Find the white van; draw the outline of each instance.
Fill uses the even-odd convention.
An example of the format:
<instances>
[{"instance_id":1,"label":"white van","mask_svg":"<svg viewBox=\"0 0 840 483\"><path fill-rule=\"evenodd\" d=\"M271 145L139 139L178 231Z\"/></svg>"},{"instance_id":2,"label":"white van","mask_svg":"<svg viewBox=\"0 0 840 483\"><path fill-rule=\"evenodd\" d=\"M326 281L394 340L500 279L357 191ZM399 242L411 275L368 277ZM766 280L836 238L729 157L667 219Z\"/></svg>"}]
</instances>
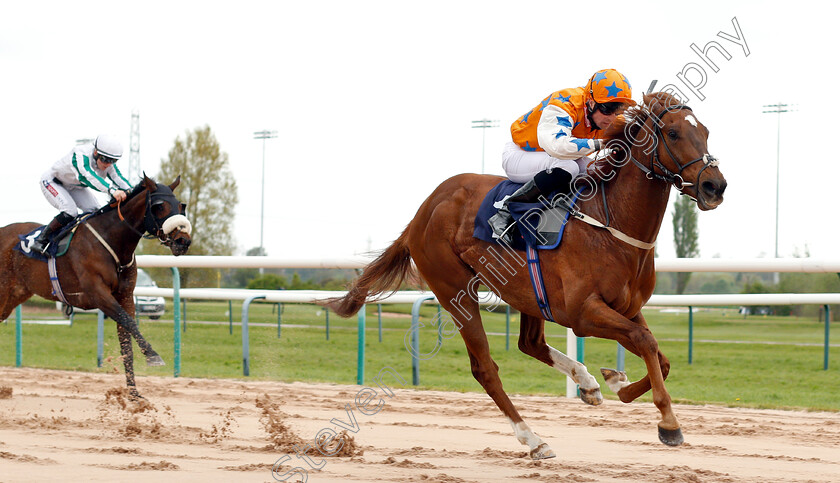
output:
<instances>
[{"instance_id":1,"label":"white van","mask_svg":"<svg viewBox=\"0 0 840 483\"><path fill-rule=\"evenodd\" d=\"M135 310L138 316L147 316L154 320L158 319L165 313L165 301L163 297L157 296L135 296ZM136 286L143 287L158 287L153 279L142 269L137 269L137 275Z\"/></svg>"}]
</instances>

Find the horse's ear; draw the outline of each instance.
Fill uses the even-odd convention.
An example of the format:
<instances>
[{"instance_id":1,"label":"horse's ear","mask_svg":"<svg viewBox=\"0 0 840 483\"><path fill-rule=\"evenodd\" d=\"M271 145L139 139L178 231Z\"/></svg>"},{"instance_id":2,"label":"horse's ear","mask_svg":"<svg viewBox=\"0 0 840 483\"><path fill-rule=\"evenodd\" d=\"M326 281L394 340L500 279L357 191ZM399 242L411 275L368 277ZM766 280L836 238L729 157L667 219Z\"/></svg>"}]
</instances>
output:
<instances>
[{"instance_id":1,"label":"horse's ear","mask_svg":"<svg viewBox=\"0 0 840 483\"><path fill-rule=\"evenodd\" d=\"M174 191L177 186L179 186L181 177L180 178L180 174L176 179L176 180L172 182L169 186L173 191Z\"/></svg>"},{"instance_id":2,"label":"horse's ear","mask_svg":"<svg viewBox=\"0 0 840 483\"><path fill-rule=\"evenodd\" d=\"M151 178L147 177L144 172L144 175L142 183L144 187L150 191L154 191L158 188L157 187L156 183Z\"/></svg>"}]
</instances>

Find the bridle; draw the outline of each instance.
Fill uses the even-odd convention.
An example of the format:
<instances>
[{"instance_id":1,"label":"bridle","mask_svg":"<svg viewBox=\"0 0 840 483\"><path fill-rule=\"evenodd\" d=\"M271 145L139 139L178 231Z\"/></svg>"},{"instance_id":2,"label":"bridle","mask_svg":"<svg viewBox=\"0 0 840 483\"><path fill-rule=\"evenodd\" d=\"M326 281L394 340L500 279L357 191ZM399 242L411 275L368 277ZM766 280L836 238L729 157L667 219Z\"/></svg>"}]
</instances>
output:
<instances>
[{"instance_id":1,"label":"bridle","mask_svg":"<svg viewBox=\"0 0 840 483\"><path fill-rule=\"evenodd\" d=\"M685 109L691 111L691 107L681 104L667 107L658 114L650 113L653 120L655 134L657 141L661 139L666 151L678 170L675 174L662 164L659 159L658 150L654 149L650 159L650 167L646 166L633 157L632 153L628 152L630 159L638 168L644 172L647 179L657 179L673 185L679 192L698 203L698 199L683 192L686 187L699 185L701 174L709 167L717 167L720 163L715 157L707 153L682 165L671 151L661 129L661 125L665 124L661 121L662 116L668 112ZM682 171L701 160L704 164L697 175L695 183L686 182L682 175ZM661 173L655 172L657 168ZM706 203L701 198L701 202Z\"/></svg>"},{"instance_id":2,"label":"bridle","mask_svg":"<svg viewBox=\"0 0 840 483\"><path fill-rule=\"evenodd\" d=\"M147 190L145 202L145 210L143 222L145 233L141 232L130 223L126 221L121 212L120 207L121 202L117 202L117 209L120 221L125 223L136 234L147 239L159 239L162 244L169 247L174 241L170 235L174 230L166 230L167 220L171 220L174 216L180 216L188 223L181 212L181 206L174 194L167 188L165 191L163 186L159 185L157 190L153 192ZM167 203L169 203L171 210L170 214L164 218L155 217L152 211L152 207Z\"/></svg>"},{"instance_id":3,"label":"bridle","mask_svg":"<svg viewBox=\"0 0 840 483\"><path fill-rule=\"evenodd\" d=\"M706 202L701 198L699 200L683 192L684 187L699 185L701 173L709 167L717 167L719 163L717 159L707 153L682 165L670 149L661 130L661 117L668 112L683 109L692 109L685 105L676 105L667 107L657 115L647 110L654 122L656 144L661 139L669 156L679 170L675 173L662 164L659 159L658 150L654 149L650 157L650 167L646 166L632 156L632 150L625 148L626 156L622 161L623 166L627 156L644 173L646 178L650 180L657 179L673 185L680 193L705 206ZM606 222L603 223L573 207L570 208L570 213L582 221L591 225L608 230L613 236L630 245L645 250L652 250L655 246L655 242L646 242L632 237L611 226L610 217L605 186L607 179L601 179L601 191ZM696 183L686 182L681 173L688 167L701 161L705 164L697 176ZM607 142L607 148L611 147Z\"/></svg>"}]
</instances>

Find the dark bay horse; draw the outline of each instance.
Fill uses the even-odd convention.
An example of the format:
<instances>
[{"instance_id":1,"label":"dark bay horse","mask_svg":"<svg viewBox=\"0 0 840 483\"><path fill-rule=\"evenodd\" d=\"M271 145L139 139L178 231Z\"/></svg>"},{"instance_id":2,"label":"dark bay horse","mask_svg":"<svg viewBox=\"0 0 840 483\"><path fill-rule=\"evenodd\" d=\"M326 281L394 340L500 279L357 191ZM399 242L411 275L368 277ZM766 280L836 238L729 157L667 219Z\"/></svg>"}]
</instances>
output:
<instances>
[{"instance_id":1,"label":"dark bay horse","mask_svg":"<svg viewBox=\"0 0 840 483\"><path fill-rule=\"evenodd\" d=\"M681 445L683 437L664 384L670 368L640 310L652 294L655 286L654 251L651 245L660 230L672 186L694 199L701 210L712 210L722 203L726 182L707 147L708 129L695 118L690 108L664 92L645 95L643 103L628 110L606 133L611 154L589 169L589 176L575 180L591 184L579 206L582 212L616 230L619 234L574 219L568 223L560 250L541 251L541 263L550 311L557 323L572 329L577 336L613 339L644 360L648 374L632 384L623 372L601 369L608 386L627 404L652 389L654 403L661 413L658 429L661 442L670 445ZM344 297L323 302L341 316L356 314L363 304L396 289L405 278L415 275L413 264L459 328L470 358L472 374L509 420L519 441L529 446L532 459L551 458L555 453L528 427L504 391L481 320L477 292L481 282L521 313L519 350L571 377L580 387L582 400L594 406L602 402L599 384L583 365L545 343L544 322L525 264L525 254L503 245L494 245L473 237L474 219L484 196L503 178L485 175L463 174L447 179L427 198L400 237L364 270ZM645 243L635 246L619 239L620 234Z\"/></svg>"},{"instance_id":2,"label":"dark bay horse","mask_svg":"<svg viewBox=\"0 0 840 483\"><path fill-rule=\"evenodd\" d=\"M117 322L118 337L126 375L127 386L132 397L140 397L136 389L133 367L132 335L145 356L148 365L164 365L164 361L143 337L133 316L135 310L133 295L137 274L137 268L134 253L141 237L146 233L158 238L176 256L186 253L191 243L191 226L184 214L185 205L179 202L173 192L180 182L180 177L170 185L159 184L145 176L124 201L105 206L77 226L66 255L56 258L56 267L62 293L70 305L84 309L100 309L104 314ZM35 294L50 300L59 300L52 287L46 263L28 257L13 248L24 243L18 237L31 232L40 225L35 223L15 223L0 228L0 320L5 320L13 309Z\"/></svg>"}]
</instances>

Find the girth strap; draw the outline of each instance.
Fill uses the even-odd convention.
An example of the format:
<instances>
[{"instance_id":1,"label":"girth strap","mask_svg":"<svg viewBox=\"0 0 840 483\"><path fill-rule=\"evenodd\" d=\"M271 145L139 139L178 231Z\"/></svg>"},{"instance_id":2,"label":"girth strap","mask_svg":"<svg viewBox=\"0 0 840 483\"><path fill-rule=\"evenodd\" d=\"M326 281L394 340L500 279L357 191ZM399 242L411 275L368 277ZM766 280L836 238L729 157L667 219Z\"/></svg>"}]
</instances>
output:
<instances>
[{"instance_id":1,"label":"girth strap","mask_svg":"<svg viewBox=\"0 0 840 483\"><path fill-rule=\"evenodd\" d=\"M47 262L48 266L49 277L53 290L53 294L57 296L61 302L67 305L70 305L63 293L61 289L60 284L58 277L55 257L49 257Z\"/></svg>"},{"instance_id":2,"label":"girth strap","mask_svg":"<svg viewBox=\"0 0 840 483\"><path fill-rule=\"evenodd\" d=\"M554 321L547 298L547 294L544 283L539 260L539 252L533 247L529 245L526 249L528 269L538 306L545 320Z\"/></svg>"}]
</instances>

